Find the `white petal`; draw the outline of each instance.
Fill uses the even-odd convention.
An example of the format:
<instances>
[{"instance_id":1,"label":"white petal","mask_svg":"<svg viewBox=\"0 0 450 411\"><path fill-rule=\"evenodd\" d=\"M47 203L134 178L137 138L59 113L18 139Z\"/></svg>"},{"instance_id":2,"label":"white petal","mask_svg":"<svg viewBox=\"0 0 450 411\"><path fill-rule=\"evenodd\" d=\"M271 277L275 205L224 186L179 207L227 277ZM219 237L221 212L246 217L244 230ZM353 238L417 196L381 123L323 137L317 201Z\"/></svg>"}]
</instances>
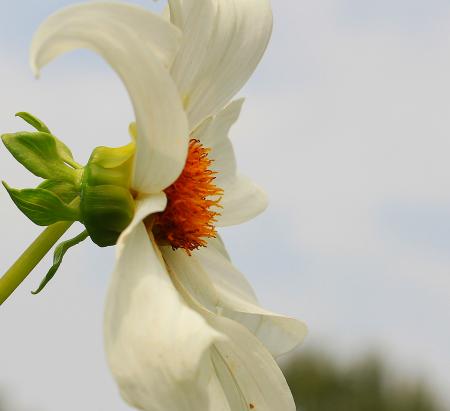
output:
<instances>
[{"instance_id":1,"label":"white petal","mask_svg":"<svg viewBox=\"0 0 450 411\"><path fill-rule=\"evenodd\" d=\"M46 20L41 26L36 34L32 44L31 59L32 65L36 73L43 66L61 54L77 48L88 48L100 54L122 78L132 101L136 117L138 133L134 181L134 188L141 192L156 193L170 185L178 176L184 166L187 151L188 137L187 121L177 89L166 68L171 64L179 45L180 37L179 30L162 18L139 7L120 3L97 3L93 2L63 9Z\"/></svg>"},{"instance_id":2,"label":"white petal","mask_svg":"<svg viewBox=\"0 0 450 411\"><path fill-rule=\"evenodd\" d=\"M235 177L237 166L233 146L229 137L229 133L231 128L235 123L239 117L243 105L244 99L239 99L229 104L226 108L222 110L215 116L207 119L195 130L191 133L192 137L200 140L203 145L211 149L210 157L214 160L213 169L217 171L216 182L220 187L220 183L231 180Z\"/></svg>"},{"instance_id":3,"label":"white petal","mask_svg":"<svg viewBox=\"0 0 450 411\"><path fill-rule=\"evenodd\" d=\"M169 7L170 20L171 20L173 24L180 28L182 28L184 24L184 18L183 13L182 0L171 0L168 5ZM184 1L188 1L190 0L186 0Z\"/></svg>"},{"instance_id":4,"label":"white petal","mask_svg":"<svg viewBox=\"0 0 450 411\"><path fill-rule=\"evenodd\" d=\"M240 224L253 218L265 210L268 202L265 193L247 177L236 175L236 161L232 143L229 137L229 132L232 126L239 117L244 100L240 99L231 103L224 109L219 112L216 116L206 119L197 129L192 132L192 136L199 139L203 144L211 149L210 157L214 160L213 168L217 173L215 184L224 190L224 195L221 201L222 209L218 210L221 215L218 219L217 226L226 226Z\"/></svg>"},{"instance_id":5,"label":"white petal","mask_svg":"<svg viewBox=\"0 0 450 411\"><path fill-rule=\"evenodd\" d=\"M163 256L171 270L177 273L177 277L182 285L196 301L211 312L219 314L241 323L258 338L275 357L290 351L303 341L307 331L306 326L300 321L270 312L260 307L251 286L240 272L236 270L229 260L220 250L215 248L215 244L210 243L209 247L200 249L189 256L181 250L174 251L169 247L162 247Z\"/></svg>"},{"instance_id":6,"label":"white petal","mask_svg":"<svg viewBox=\"0 0 450 411\"><path fill-rule=\"evenodd\" d=\"M205 272L207 272L218 294L224 310L222 314L244 325L263 342L274 356L279 356L293 349L302 342L308 332L304 323L295 319L273 313L260 307L252 288L246 279L221 252L220 248L216 248L215 243L211 242L209 246L198 251L195 256Z\"/></svg>"},{"instance_id":7,"label":"white petal","mask_svg":"<svg viewBox=\"0 0 450 411\"><path fill-rule=\"evenodd\" d=\"M208 391L210 400L209 407L208 411L237 411L233 408L230 408L230 404L226 394L223 388L213 361L213 356L212 351L214 351L214 347L211 347L210 352L211 364L214 368L214 372L209 382L208 387Z\"/></svg>"},{"instance_id":8,"label":"white petal","mask_svg":"<svg viewBox=\"0 0 450 411\"><path fill-rule=\"evenodd\" d=\"M167 205L167 198L164 192L157 194L151 194L138 197L135 203L136 207L135 213L133 219L127 228L123 231L118 240L117 245L117 255L119 256L123 250L124 245L127 237L133 232L138 225L142 223L145 218L152 214L163 211Z\"/></svg>"},{"instance_id":9,"label":"white petal","mask_svg":"<svg viewBox=\"0 0 450 411\"><path fill-rule=\"evenodd\" d=\"M216 352L213 358L215 368L233 411L247 411L252 409L262 411L273 411L277 410L290 411L295 411L296 407L288 385L279 367L271 355L259 341L245 328L239 324L226 318L210 314L205 316L211 326L228 337L226 341L220 341L215 344Z\"/></svg>"},{"instance_id":10,"label":"white petal","mask_svg":"<svg viewBox=\"0 0 450 411\"><path fill-rule=\"evenodd\" d=\"M208 246L212 246L212 247L223 255L223 257L231 261L231 258L220 235L218 233L216 237L217 238L212 238L208 240ZM248 285L250 290L251 290L250 293L256 301L256 297L250 285ZM249 284L246 279L242 276L245 280L246 283Z\"/></svg>"},{"instance_id":11,"label":"white petal","mask_svg":"<svg viewBox=\"0 0 450 411\"><path fill-rule=\"evenodd\" d=\"M201 316L190 308L173 285L153 239L149 237L143 224L139 224L127 237L112 279L106 303L105 322L105 348L110 367L125 400L135 407L147 411L177 411L210 410L212 386L211 382L215 377L210 357L209 350L213 343L222 338Z\"/></svg>"},{"instance_id":12,"label":"white petal","mask_svg":"<svg viewBox=\"0 0 450 411\"><path fill-rule=\"evenodd\" d=\"M237 175L233 180L227 181L220 186L225 192L220 204L224 208L218 211L222 214L218 219L217 226L221 227L240 224L249 220L255 217L261 213L267 208L268 200L266 193L249 178L242 175Z\"/></svg>"},{"instance_id":13,"label":"white petal","mask_svg":"<svg viewBox=\"0 0 450 411\"><path fill-rule=\"evenodd\" d=\"M272 25L272 15L269 0L183 0L168 0L171 6L172 22L183 30L183 43L172 69L172 74L184 99L191 129L195 128L202 120L218 111L237 93L250 77L263 55L271 35Z\"/></svg>"},{"instance_id":14,"label":"white petal","mask_svg":"<svg viewBox=\"0 0 450 411\"><path fill-rule=\"evenodd\" d=\"M226 335L227 339L215 342L214 346L211 350L212 360L219 380L224 390L232 411L247 411L253 409L263 411L281 410L286 411L295 411L295 406L293 398L285 379L281 371L271 355L259 341L244 327L238 323L229 319L215 314L205 309L192 299L191 304L208 322L214 328L222 335ZM192 298L190 293L184 286L178 271L171 270L171 275L188 302Z\"/></svg>"}]
</instances>

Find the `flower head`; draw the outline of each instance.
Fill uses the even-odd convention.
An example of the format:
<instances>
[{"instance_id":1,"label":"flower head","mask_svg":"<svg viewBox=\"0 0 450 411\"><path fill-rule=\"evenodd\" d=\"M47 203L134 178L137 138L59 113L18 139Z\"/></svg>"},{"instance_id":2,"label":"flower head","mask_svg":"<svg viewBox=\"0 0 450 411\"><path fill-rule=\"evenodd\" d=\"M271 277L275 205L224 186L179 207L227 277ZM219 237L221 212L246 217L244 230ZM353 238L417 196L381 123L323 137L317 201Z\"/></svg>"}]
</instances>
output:
<instances>
[{"instance_id":1,"label":"flower head","mask_svg":"<svg viewBox=\"0 0 450 411\"><path fill-rule=\"evenodd\" d=\"M239 116L243 100L230 101L249 78L263 55L271 34L272 16L268 0L169 0L170 21L136 6L114 2L92 2L63 9L45 21L34 38L31 59L34 72L62 53L78 48L88 48L102 56L120 76L129 93L135 112L135 146L129 189L133 203L133 218L118 238L116 267L112 277L105 310L105 346L110 368L126 401L136 408L149 411L242 411L252 409L263 411L295 411L295 406L290 391L273 357L293 349L305 336L305 325L295 320L269 312L260 307L251 287L232 263L215 228L244 222L264 211L267 202L264 193L249 179L238 174L229 131Z\"/></svg>"}]
</instances>

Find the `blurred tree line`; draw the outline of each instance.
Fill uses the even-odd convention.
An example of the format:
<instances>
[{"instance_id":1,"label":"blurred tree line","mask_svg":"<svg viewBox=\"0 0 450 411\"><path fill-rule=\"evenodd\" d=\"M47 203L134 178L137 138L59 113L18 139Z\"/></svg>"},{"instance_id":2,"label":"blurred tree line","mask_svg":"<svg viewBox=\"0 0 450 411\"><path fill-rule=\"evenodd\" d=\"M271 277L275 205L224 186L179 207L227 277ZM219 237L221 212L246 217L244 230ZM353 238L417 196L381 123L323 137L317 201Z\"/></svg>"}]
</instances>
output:
<instances>
[{"instance_id":1,"label":"blurred tree line","mask_svg":"<svg viewBox=\"0 0 450 411\"><path fill-rule=\"evenodd\" d=\"M450 408L443 408L432 395L430 389L422 382L409 378L400 379L394 376L382 361L374 356L370 356L343 366L331 357L321 352L304 351L289 360L282 368L294 396L298 411L450 411ZM2 399L4 395L0 393L0 411L12 411L15 407L6 406Z\"/></svg>"},{"instance_id":2,"label":"blurred tree line","mask_svg":"<svg viewBox=\"0 0 450 411\"><path fill-rule=\"evenodd\" d=\"M285 374L296 401L298 411L450 411L439 406L428 388L424 383L406 378L402 379L394 378L383 363L375 357L368 357L344 367L323 353L317 352L305 352L298 355L284 367Z\"/></svg>"}]
</instances>

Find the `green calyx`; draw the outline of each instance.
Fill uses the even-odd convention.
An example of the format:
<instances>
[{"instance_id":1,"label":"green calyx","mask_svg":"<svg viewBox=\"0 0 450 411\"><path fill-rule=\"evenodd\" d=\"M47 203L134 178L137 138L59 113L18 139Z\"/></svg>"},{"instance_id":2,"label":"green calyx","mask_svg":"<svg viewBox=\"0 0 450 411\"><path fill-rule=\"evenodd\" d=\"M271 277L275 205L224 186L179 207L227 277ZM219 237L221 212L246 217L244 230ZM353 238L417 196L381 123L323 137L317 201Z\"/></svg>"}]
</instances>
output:
<instances>
[{"instance_id":1,"label":"green calyx","mask_svg":"<svg viewBox=\"0 0 450 411\"><path fill-rule=\"evenodd\" d=\"M133 142L126 146L118 148L99 147L94 150L87 165L84 169L80 192L81 196L81 219L93 241L101 247L115 245L121 233L131 221L135 212L134 200L130 191L131 177L135 148Z\"/></svg>"},{"instance_id":2,"label":"green calyx","mask_svg":"<svg viewBox=\"0 0 450 411\"><path fill-rule=\"evenodd\" d=\"M1 135L2 141L13 157L32 173L45 180L35 188L19 189L12 188L3 181L3 184L14 203L31 221L40 226L50 226L65 223L67 228L75 221L82 223L86 229L83 233L71 240L61 243L56 249L53 265L36 292L41 291L58 269L64 255L68 249L88 237L100 247L105 247L115 245L120 235L129 224L134 216L135 206L131 190L131 179L135 148L134 143L118 148L98 147L94 149L86 166L82 166L75 161L69 148L50 132L49 128L40 120L30 114L22 112L16 115L35 128L35 132L22 132ZM2 282L11 281L10 277L0 279L0 305L4 298L2 294ZM60 233L55 229L55 241Z\"/></svg>"},{"instance_id":3,"label":"green calyx","mask_svg":"<svg viewBox=\"0 0 450 411\"><path fill-rule=\"evenodd\" d=\"M48 128L42 121L27 113L18 113L17 115L38 130L34 132L20 132L12 134L5 134L1 136L3 143L13 156L19 162L33 174L46 180L36 188L20 190L9 187L4 181L3 184L14 203L31 221L40 226L48 226L60 221L75 221L80 219L80 210L71 203L77 198L84 168L75 161L69 148L52 134Z\"/></svg>"},{"instance_id":4,"label":"green calyx","mask_svg":"<svg viewBox=\"0 0 450 411\"><path fill-rule=\"evenodd\" d=\"M63 221L78 221L85 225L87 231L93 242L102 247L115 245L119 236L131 221L134 214L134 201L130 189L135 147L134 143L119 148L99 147L95 148L86 166L82 167L75 161L69 148L51 133L48 127L40 120L30 114L21 112L17 115L35 128L36 132L21 132L3 135L2 140L8 150L20 163L36 176L46 179L36 188L19 190L3 184L16 206L34 223L41 226L46 226Z\"/></svg>"}]
</instances>

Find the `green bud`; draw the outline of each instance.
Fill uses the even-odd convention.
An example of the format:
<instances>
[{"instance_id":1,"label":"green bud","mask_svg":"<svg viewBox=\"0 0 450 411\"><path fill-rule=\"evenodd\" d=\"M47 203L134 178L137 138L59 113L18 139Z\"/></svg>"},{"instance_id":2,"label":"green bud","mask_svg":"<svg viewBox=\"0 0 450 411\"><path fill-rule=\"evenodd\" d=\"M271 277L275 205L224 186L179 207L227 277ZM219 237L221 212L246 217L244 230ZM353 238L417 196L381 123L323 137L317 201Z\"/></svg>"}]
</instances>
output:
<instances>
[{"instance_id":1,"label":"green bud","mask_svg":"<svg viewBox=\"0 0 450 411\"><path fill-rule=\"evenodd\" d=\"M131 180L135 150L134 142L126 146L118 148L99 147L94 150L86 166L82 167L74 160L70 149L52 134L47 126L40 120L28 113L21 112L16 115L35 128L37 132L21 132L13 134L6 134L1 137L4 144L14 157L31 172L45 180L35 189L15 189L3 184L14 203L31 221L40 226L51 226L44 231L1 279L0 304L6 299L44 256L74 221L79 221L85 225L86 230L74 238L61 243L55 250L53 264L34 294L39 293L55 275L67 251L90 236L93 242L102 247L115 245L120 235L130 223L135 213L135 204L131 189ZM135 138L135 125L129 129Z\"/></svg>"},{"instance_id":2,"label":"green bud","mask_svg":"<svg viewBox=\"0 0 450 411\"><path fill-rule=\"evenodd\" d=\"M57 195L50 191L41 188L17 190L10 187L3 181L3 184L11 198L18 208L32 221L36 224L42 226L47 226L60 221L75 221L80 219L78 207L66 205Z\"/></svg>"},{"instance_id":3,"label":"green bud","mask_svg":"<svg viewBox=\"0 0 450 411\"><path fill-rule=\"evenodd\" d=\"M39 225L48 225L61 221L79 221L84 224L88 233L96 244L102 247L115 245L119 236L132 220L135 209L134 200L130 191L132 170L136 145L132 143L126 146L117 148L99 147L94 150L87 165L83 168L76 163L69 148L54 136L42 121L28 113L22 112L15 114L37 130L36 132L23 132L2 135L3 143L16 159L35 175L45 179L36 189L15 190L4 184L13 201L22 212L35 223Z\"/></svg>"},{"instance_id":4,"label":"green bud","mask_svg":"<svg viewBox=\"0 0 450 411\"><path fill-rule=\"evenodd\" d=\"M132 143L124 147L116 148L99 147L94 150L84 172L81 187L81 220L85 226L93 242L102 247L115 245L119 236L132 220L135 209L134 200L130 192L131 176L135 149L135 145Z\"/></svg>"}]
</instances>

